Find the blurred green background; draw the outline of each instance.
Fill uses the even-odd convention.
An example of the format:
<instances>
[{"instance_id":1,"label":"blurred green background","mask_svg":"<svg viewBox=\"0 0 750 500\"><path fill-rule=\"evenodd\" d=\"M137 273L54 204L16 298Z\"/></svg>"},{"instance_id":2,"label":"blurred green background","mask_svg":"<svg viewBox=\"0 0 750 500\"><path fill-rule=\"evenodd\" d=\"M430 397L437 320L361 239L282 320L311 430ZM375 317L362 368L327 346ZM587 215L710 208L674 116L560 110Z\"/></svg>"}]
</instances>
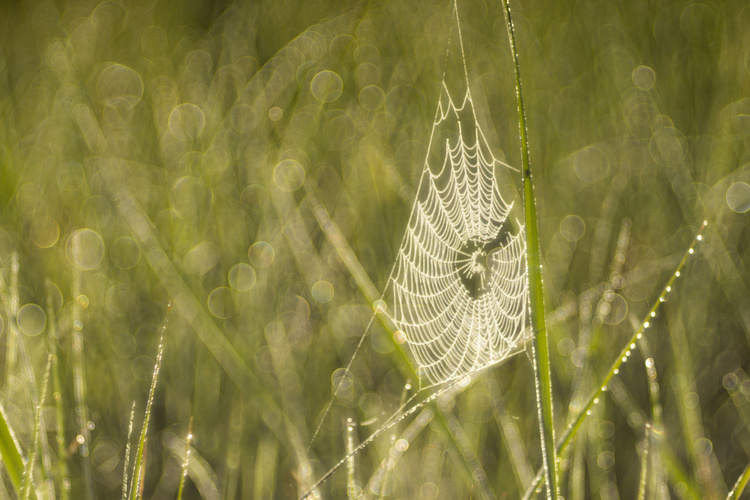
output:
<instances>
[{"instance_id":1,"label":"blurred green background","mask_svg":"<svg viewBox=\"0 0 750 500\"><path fill-rule=\"evenodd\" d=\"M52 372L41 414L41 447L33 482L40 497L113 498L120 495L125 462L131 406L135 400L134 440L140 432L167 306L172 301L148 435L144 497L176 498L190 420L195 419L185 498L296 498L395 411L403 397L407 371L388 331L376 323L311 449L310 438L332 393L332 374L348 363L388 276L414 200L439 92L451 13L449 2L129 1L5 1L0 8L0 299L0 402L26 458L33 448L35 414L49 353ZM691 259L630 362L624 366L560 463L564 498L635 498L643 476L648 498L723 498L750 460L750 302L748 284L750 161L750 7L743 1L512 1L527 111L532 169L537 187L558 436L602 377L654 302L704 219L710 222L699 250ZM378 438L318 489L323 498L520 498L541 462L532 371L523 353L478 378L452 400L425 407ZM458 1L469 75L479 117L495 156L520 166L513 75L501 2ZM4 473L0 497L16 495ZM337 243L320 228L327 223L342 236Z\"/></svg>"}]
</instances>

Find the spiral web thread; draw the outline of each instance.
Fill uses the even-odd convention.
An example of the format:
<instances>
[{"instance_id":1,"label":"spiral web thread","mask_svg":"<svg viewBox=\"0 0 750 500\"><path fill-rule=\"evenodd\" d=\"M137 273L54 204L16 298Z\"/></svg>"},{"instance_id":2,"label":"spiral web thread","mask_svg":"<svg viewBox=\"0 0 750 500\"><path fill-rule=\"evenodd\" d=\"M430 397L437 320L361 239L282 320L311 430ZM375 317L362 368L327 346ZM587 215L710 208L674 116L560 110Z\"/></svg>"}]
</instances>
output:
<instances>
[{"instance_id":1,"label":"spiral web thread","mask_svg":"<svg viewBox=\"0 0 750 500\"><path fill-rule=\"evenodd\" d=\"M513 235L506 220L513 205L502 200L495 172L496 168L513 168L493 156L486 138L478 122L470 89L457 10L453 7L466 89L459 101L453 99L444 73L429 145L416 199L386 290L391 290L385 312L397 327L396 340L406 343L416 363L422 388L462 378L506 358L519 350L530 334L525 325L527 306L526 246L524 228L516 220L519 230Z\"/></svg>"}]
</instances>

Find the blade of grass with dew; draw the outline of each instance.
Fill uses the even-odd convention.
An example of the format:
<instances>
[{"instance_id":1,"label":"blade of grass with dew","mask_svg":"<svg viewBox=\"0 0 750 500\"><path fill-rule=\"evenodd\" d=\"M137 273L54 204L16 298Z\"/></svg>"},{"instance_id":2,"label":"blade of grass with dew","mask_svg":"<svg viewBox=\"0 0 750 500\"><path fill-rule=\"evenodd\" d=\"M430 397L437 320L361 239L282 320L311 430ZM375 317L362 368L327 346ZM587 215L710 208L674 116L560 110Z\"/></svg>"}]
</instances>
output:
<instances>
[{"instance_id":1,"label":"blade of grass with dew","mask_svg":"<svg viewBox=\"0 0 750 500\"><path fill-rule=\"evenodd\" d=\"M139 496L142 479L144 464L144 451L148 428L155 391L162 360L165 334L172 304L170 302L168 306L164 321L162 325L161 333L156 360L147 402L142 429L139 439L137 452L133 468L130 495L131 500L136 500Z\"/></svg>"},{"instance_id":2,"label":"blade of grass with dew","mask_svg":"<svg viewBox=\"0 0 750 500\"><path fill-rule=\"evenodd\" d=\"M531 176L525 112L521 82L520 69L510 8L509 0L503 0L504 12L512 59L514 64L515 80L523 172L523 199L527 244L527 265L531 323L533 340L533 357L543 461L544 467L547 471L545 476L548 499L556 499L558 495L558 467L556 457L552 392L548 342L545 321L541 267L541 260L533 182Z\"/></svg>"},{"instance_id":3,"label":"blade of grass with dew","mask_svg":"<svg viewBox=\"0 0 750 500\"><path fill-rule=\"evenodd\" d=\"M591 412L593 406L599 402L599 396L605 391L612 378L619 373L620 366L628 359L638 340L642 338L644 332L650 325L650 321L656 314L657 309L665 300L675 281L679 276L689 257L695 253L696 246L703 238L702 234L709 222L704 221L689 247L665 286L639 326L623 348L618 356L580 411L569 425L556 447L558 453L565 449L570 443L578 431L582 423ZM532 483L527 489L523 497L525 500L531 497L545 476L545 470L541 467Z\"/></svg>"},{"instance_id":4,"label":"blade of grass with dew","mask_svg":"<svg viewBox=\"0 0 750 500\"><path fill-rule=\"evenodd\" d=\"M643 337L638 342L638 347L644 359L644 366L647 373L649 398L651 406L651 422L648 429L652 444L650 444L651 476L647 490L649 498L663 498L668 497L667 485L664 480L663 467L660 459L664 435L663 410L660 398L660 386L658 380L656 365L647 339Z\"/></svg>"},{"instance_id":5,"label":"blade of grass with dew","mask_svg":"<svg viewBox=\"0 0 750 500\"><path fill-rule=\"evenodd\" d=\"M646 423L645 428L644 437L642 443L641 469L638 493L638 500L645 500L647 487L648 473L648 465L650 442L650 432L651 428L650 424Z\"/></svg>"},{"instance_id":6,"label":"blade of grass with dew","mask_svg":"<svg viewBox=\"0 0 750 500\"><path fill-rule=\"evenodd\" d=\"M78 449L81 460L83 474L84 496L87 500L96 498L96 492L91 464L90 441L90 430L88 426L88 418L89 412L86 400L86 384L84 368L84 339L83 332L84 326L81 316L82 304L79 300L81 286L82 272L78 267L74 267L72 291L74 302L72 309L73 313L72 349L74 394L76 421L76 425L79 433L77 439L80 445ZM75 255L80 255L80 243L77 238L72 240L72 250Z\"/></svg>"},{"instance_id":7,"label":"blade of grass with dew","mask_svg":"<svg viewBox=\"0 0 750 500\"><path fill-rule=\"evenodd\" d=\"M33 490L35 498L39 496L35 489L35 484L33 479L34 471L34 465L38 456L41 443L42 413L43 406L46 396L49 380L52 362L52 355L49 353L43 379L41 391L34 417L34 427L32 451L29 459L26 464L23 481L22 489L20 497L24 500L28 500Z\"/></svg>"},{"instance_id":8,"label":"blade of grass with dew","mask_svg":"<svg viewBox=\"0 0 750 500\"><path fill-rule=\"evenodd\" d=\"M193 416L191 416L188 427L188 431L186 437L186 443L185 454L184 458L182 462L182 470L178 490L177 500L182 500L183 491L184 491L185 482L188 472L189 467L190 451L190 446L192 439Z\"/></svg>"},{"instance_id":9,"label":"blade of grass with dew","mask_svg":"<svg viewBox=\"0 0 750 500\"><path fill-rule=\"evenodd\" d=\"M348 499L353 499L357 497L358 493L356 490L357 486L355 482L355 457L353 452L355 447L354 440L356 423L354 422L352 417L347 418L346 441L346 452L349 457L347 461L347 486L346 490Z\"/></svg>"},{"instance_id":10,"label":"blade of grass with dew","mask_svg":"<svg viewBox=\"0 0 750 500\"><path fill-rule=\"evenodd\" d=\"M0 458L16 494L20 496L24 462L22 457L21 450L11 426L9 424L4 408L0 404ZM6 349L6 366L8 370L6 376L6 382L11 374L11 365L15 365L15 337L17 336L15 316L17 309L17 301L7 295L7 287L0 272L0 292L3 296L3 302L9 312L9 331ZM17 260L17 254L13 252L11 262L11 290L17 282L18 265Z\"/></svg>"},{"instance_id":11,"label":"blade of grass with dew","mask_svg":"<svg viewBox=\"0 0 750 500\"><path fill-rule=\"evenodd\" d=\"M739 498L743 492L747 484L750 479L750 462L745 468L742 474L738 478L734 486L727 496L727 500L733 500Z\"/></svg>"},{"instance_id":12,"label":"blade of grass with dew","mask_svg":"<svg viewBox=\"0 0 750 500\"><path fill-rule=\"evenodd\" d=\"M122 492L122 500L127 500L129 476L128 471L130 464L131 442L135 412L136 403L134 400L132 403L129 421L126 445L123 467Z\"/></svg>"}]
</instances>

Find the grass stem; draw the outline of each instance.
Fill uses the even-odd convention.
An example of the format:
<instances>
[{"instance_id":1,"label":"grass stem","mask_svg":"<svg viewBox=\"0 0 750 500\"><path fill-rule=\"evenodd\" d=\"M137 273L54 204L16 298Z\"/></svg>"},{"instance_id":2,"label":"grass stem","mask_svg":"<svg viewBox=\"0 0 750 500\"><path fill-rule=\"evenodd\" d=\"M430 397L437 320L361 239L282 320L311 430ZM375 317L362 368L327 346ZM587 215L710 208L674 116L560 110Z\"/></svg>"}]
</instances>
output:
<instances>
[{"instance_id":1,"label":"grass stem","mask_svg":"<svg viewBox=\"0 0 750 500\"><path fill-rule=\"evenodd\" d=\"M142 481L146 441L152 406L163 354L164 340L165 332L167 327L171 306L170 302L162 327L161 335L148 398L145 412L143 425L139 439L138 448L133 469L130 496L132 500L139 498L142 490Z\"/></svg>"},{"instance_id":2,"label":"grass stem","mask_svg":"<svg viewBox=\"0 0 750 500\"><path fill-rule=\"evenodd\" d=\"M503 0L505 18L514 67L522 161L523 165L523 188L524 214L527 242L527 264L530 304L530 316L533 339L533 358L543 460L545 471L547 496L552 499L558 496L558 477L555 445L552 391L548 341L545 320L541 267L541 260L533 182L531 175L525 111L521 84L520 69L510 8L508 0Z\"/></svg>"}]
</instances>

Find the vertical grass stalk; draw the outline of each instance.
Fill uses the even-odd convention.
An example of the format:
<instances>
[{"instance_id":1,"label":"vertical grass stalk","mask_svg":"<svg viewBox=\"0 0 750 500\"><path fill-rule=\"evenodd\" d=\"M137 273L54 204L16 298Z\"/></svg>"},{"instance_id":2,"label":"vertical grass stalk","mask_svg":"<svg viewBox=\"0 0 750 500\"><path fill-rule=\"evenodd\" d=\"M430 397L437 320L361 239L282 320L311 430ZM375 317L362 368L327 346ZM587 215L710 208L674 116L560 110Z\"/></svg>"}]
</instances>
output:
<instances>
[{"instance_id":1,"label":"vertical grass stalk","mask_svg":"<svg viewBox=\"0 0 750 500\"><path fill-rule=\"evenodd\" d=\"M34 472L34 465L38 456L41 443L42 411L47 391L52 362L52 357L51 353L48 357L47 363L43 378L41 395L38 401L34 417L35 419L33 436L32 451L24 471L24 476L22 489L20 497L24 500L28 500L35 489L33 478ZM38 495L35 493L34 498Z\"/></svg>"},{"instance_id":2,"label":"vertical grass stalk","mask_svg":"<svg viewBox=\"0 0 750 500\"><path fill-rule=\"evenodd\" d=\"M145 411L144 420L138 444L138 448L133 469L130 496L131 500L136 500L140 495L144 464L146 440L148 428L155 391L162 360L165 332L167 327L171 306L171 302L167 308L167 312L162 327L157 356L154 368L149 394Z\"/></svg>"},{"instance_id":3,"label":"vertical grass stalk","mask_svg":"<svg viewBox=\"0 0 750 500\"><path fill-rule=\"evenodd\" d=\"M53 473L60 486L60 500L68 500L70 491L70 483L67 460L65 459L67 452L65 437L65 411L62 399L62 388L57 343L59 336L56 315L52 294L52 283L48 278L45 283L46 291L46 306L48 322L48 342L52 363L51 371L52 383L52 396L55 403L55 420L56 426L55 439L57 446L57 452L58 460Z\"/></svg>"},{"instance_id":4,"label":"vertical grass stalk","mask_svg":"<svg viewBox=\"0 0 750 500\"><path fill-rule=\"evenodd\" d=\"M533 339L532 347L538 410L544 467L546 471L545 480L548 498L556 499L558 495L558 476L555 443L552 392L548 342L545 319L541 270L541 261L533 183L531 175L524 103L521 85L520 68L516 46L510 8L508 0L503 0L506 25L514 67L522 161L523 165L523 201L527 243L527 265L530 305L530 317Z\"/></svg>"},{"instance_id":5,"label":"vertical grass stalk","mask_svg":"<svg viewBox=\"0 0 750 500\"><path fill-rule=\"evenodd\" d=\"M127 500L128 492L128 485L129 477L128 470L130 463L131 441L134 419L136 403L134 400L132 403L128 429L123 469L122 492L122 500Z\"/></svg>"},{"instance_id":6,"label":"vertical grass stalk","mask_svg":"<svg viewBox=\"0 0 750 500\"><path fill-rule=\"evenodd\" d=\"M650 441L651 440L650 433L651 427L649 423L646 423L645 428L641 460L641 472L638 493L638 500L645 500L646 496L648 473L648 465Z\"/></svg>"},{"instance_id":7,"label":"vertical grass stalk","mask_svg":"<svg viewBox=\"0 0 750 500\"><path fill-rule=\"evenodd\" d=\"M177 500L182 500L185 482L188 472L189 468L190 450L191 443L193 438L192 432L193 424L193 416L191 416L189 421L188 432L186 438L186 443L185 456L182 465L182 471L178 491Z\"/></svg>"}]
</instances>

